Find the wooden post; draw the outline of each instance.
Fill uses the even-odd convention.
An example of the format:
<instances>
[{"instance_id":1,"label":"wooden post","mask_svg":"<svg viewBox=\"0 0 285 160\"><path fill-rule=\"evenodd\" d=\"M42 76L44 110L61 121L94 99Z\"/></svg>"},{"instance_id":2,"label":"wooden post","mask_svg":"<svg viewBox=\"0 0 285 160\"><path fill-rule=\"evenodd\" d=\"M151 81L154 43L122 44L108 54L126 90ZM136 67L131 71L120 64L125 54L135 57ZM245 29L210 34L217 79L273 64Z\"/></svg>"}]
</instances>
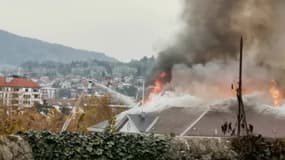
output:
<instances>
[{"instance_id":1,"label":"wooden post","mask_svg":"<svg viewBox=\"0 0 285 160\"><path fill-rule=\"evenodd\" d=\"M240 137L241 127L241 107L240 98L242 95L242 58L243 52L242 54L243 50L243 39L241 36L240 43L240 53L239 58L240 56L239 63L239 78L237 92L238 107L237 122L238 123L237 126L238 127L237 132L237 136Z\"/></svg>"},{"instance_id":2,"label":"wooden post","mask_svg":"<svg viewBox=\"0 0 285 160\"><path fill-rule=\"evenodd\" d=\"M240 53L239 70L239 84L237 91L238 109L237 122L238 120L238 127L237 136L240 137L241 131L241 127L243 123L244 128L242 128L246 131L246 135L248 135L248 127L246 117L243 101L242 96L242 75L243 57L243 39L241 36L240 43Z\"/></svg>"}]
</instances>

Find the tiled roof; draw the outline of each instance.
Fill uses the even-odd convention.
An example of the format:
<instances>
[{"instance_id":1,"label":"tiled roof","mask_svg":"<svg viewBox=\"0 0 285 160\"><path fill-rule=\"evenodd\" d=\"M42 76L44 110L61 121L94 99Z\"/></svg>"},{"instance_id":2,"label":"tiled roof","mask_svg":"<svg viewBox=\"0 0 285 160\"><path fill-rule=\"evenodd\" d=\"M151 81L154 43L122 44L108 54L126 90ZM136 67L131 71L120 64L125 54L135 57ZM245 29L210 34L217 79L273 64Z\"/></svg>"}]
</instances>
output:
<instances>
[{"instance_id":1,"label":"tiled roof","mask_svg":"<svg viewBox=\"0 0 285 160\"><path fill-rule=\"evenodd\" d=\"M185 135L186 136L226 136L222 133L221 126L226 122L231 123L234 128L236 124L236 113L219 111L209 111L203 118L188 131ZM255 134L261 134L265 137L277 137L281 138L284 137L285 133L285 128L283 127L285 122L285 119L277 117L277 116L266 114L268 115L264 115L255 111L251 110L252 111L247 112L247 120L248 124L250 124L254 127L253 132Z\"/></svg>"},{"instance_id":2,"label":"tiled roof","mask_svg":"<svg viewBox=\"0 0 285 160\"><path fill-rule=\"evenodd\" d=\"M128 114L129 119L132 120L132 121L140 132L145 132L147 129L155 119L158 116L155 114L146 114L140 113L142 114Z\"/></svg>"},{"instance_id":3,"label":"tiled roof","mask_svg":"<svg viewBox=\"0 0 285 160\"><path fill-rule=\"evenodd\" d=\"M39 88L40 86L39 84L31 80L31 79L20 77L13 78L10 82L6 81L6 78L4 77L0 77L0 87L19 87L34 88Z\"/></svg>"},{"instance_id":4,"label":"tiled roof","mask_svg":"<svg viewBox=\"0 0 285 160\"><path fill-rule=\"evenodd\" d=\"M181 107L173 107L160 112L158 122L151 128L150 132L160 134L175 133L176 135L180 135L184 131L207 109L201 108L197 108L191 107L187 108Z\"/></svg>"},{"instance_id":5,"label":"tiled roof","mask_svg":"<svg viewBox=\"0 0 285 160\"><path fill-rule=\"evenodd\" d=\"M0 85L1 87L6 85L5 78L4 77L0 77Z\"/></svg>"}]
</instances>

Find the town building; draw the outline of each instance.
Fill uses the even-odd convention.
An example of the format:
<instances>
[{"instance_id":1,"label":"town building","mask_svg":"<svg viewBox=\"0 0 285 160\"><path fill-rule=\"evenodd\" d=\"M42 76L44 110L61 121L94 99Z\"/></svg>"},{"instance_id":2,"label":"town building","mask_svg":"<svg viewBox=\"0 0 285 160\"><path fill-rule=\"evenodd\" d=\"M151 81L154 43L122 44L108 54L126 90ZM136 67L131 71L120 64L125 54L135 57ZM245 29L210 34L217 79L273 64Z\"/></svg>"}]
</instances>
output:
<instances>
[{"instance_id":1,"label":"town building","mask_svg":"<svg viewBox=\"0 0 285 160\"><path fill-rule=\"evenodd\" d=\"M11 76L9 77L0 77L0 104L4 106L10 106L27 107L31 107L38 103L42 103L42 99L40 85L37 83L28 78L24 77L16 76Z\"/></svg>"},{"instance_id":2,"label":"town building","mask_svg":"<svg viewBox=\"0 0 285 160\"><path fill-rule=\"evenodd\" d=\"M42 87L41 90L42 94L42 98L46 100L49 99L55 99L56 97L56 88L50 87Z\"/></svg>"}]
</instances>

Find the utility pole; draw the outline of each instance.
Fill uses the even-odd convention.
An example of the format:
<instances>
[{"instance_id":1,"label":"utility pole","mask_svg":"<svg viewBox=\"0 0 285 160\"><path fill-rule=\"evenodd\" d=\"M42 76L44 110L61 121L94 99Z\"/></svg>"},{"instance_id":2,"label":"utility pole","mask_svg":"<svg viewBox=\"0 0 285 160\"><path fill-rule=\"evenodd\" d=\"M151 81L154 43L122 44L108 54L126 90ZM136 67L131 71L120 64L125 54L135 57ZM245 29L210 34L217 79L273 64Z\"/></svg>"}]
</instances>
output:
<instances>
[{"instance_id":1,"label":"utility pole","mask_svg":"<svg viewBox=\"0 0 285 160\"><path fill-rule=\"evenodd\" d=\"M143 80L142 89L142 103L144 103L145 99L145 80Z\"/></svg>"},{"instance_id":2,"label":"utility pole","mask_svg":"<svg viewBox=\"0 0 285 160\"><path fill-rule=\"evenodd\" d=\"M244 105L242 97L242 75L243 57L243 37L241 37L240 42L240 51L239 68L239 80L237 92L238 108L238 116L237 114L238 127L237 136L240 137L241 132L241 128L245 130L247 135L249 134L245 111L244 106Z\"/></svg>"}]
</instances>

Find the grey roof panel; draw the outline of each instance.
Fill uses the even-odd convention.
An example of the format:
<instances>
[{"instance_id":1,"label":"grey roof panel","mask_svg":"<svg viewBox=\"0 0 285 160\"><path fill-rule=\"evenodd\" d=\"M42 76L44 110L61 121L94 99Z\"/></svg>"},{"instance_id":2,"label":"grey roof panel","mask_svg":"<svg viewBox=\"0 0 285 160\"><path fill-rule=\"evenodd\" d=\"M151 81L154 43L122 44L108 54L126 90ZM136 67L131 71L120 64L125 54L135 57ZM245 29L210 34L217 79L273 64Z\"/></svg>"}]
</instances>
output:
<instances>
[{"instance_id":1,"label":"grey roof panel","mask_svg":"<svg viewBox=\"0 0 285 160\"><path fill-rule=\"evenodd\" d=\"M187 132L185 136L226 136L222 133L221 126L226 122L231 122L233 128L236 124L236 113L234 112L213 111L209 111L204 117ZM254 129L253 132L257 134L261 134L266 137L284 137L285 133L285 119L281 119L276 117L273 115L262 115L255 112L251 111L246 113L248 125L249 124L253 125Z\"/></svg>"},{"instance_id":2,"label":"grey roof panel","mask_svg":"<svg viewBox=\"0 0 285 160\"><path fill-rule=\"evenodd\" d=\"M104 122L97 123L97 124L92 126L87 129L90 131L100 132L104 131L104 130L108 125L108 121L102 121Z\"/></svg>"},{"instance_id":3,"label":"grey roof panel","mask_svg":"<svg viewBox=\"0 0 285 160\"><path fill-rule=\"evenodd\" d=\"M163 111L159 114L159 118L156 124L151 128L150 132L154 133L163 134L170 133L174 133L177 135L179 135L191 125L206 109L194 108L190 108L174 107Z\"/></svg>"},{"instance_id":4,"label":"grey roof panel","mask_svg":"<svg viewBox=\"0 0 285 160\"><path fill-rule=\"evenodd\" d=\"M141 132L145 132L148 127L150 126L157 116L156 114L148 113L143 113L139 114L128 114L129 119L134 123L137 129Z\"/></svg>"},{"instance_id":5,"label":"grey roof panel","mask_svg":"<svg viewBox=\"0 0 285 160\"><path fill-rule=\"evenodd\" d=\"M186 136L219 136L224 136L223 132L222 134L221 126L226 122L232 123L232 126L234 126L236 121L236 117L235 113L229 112L212 111L208 111L185 135Z\"/></svg>"}]
</instances>

